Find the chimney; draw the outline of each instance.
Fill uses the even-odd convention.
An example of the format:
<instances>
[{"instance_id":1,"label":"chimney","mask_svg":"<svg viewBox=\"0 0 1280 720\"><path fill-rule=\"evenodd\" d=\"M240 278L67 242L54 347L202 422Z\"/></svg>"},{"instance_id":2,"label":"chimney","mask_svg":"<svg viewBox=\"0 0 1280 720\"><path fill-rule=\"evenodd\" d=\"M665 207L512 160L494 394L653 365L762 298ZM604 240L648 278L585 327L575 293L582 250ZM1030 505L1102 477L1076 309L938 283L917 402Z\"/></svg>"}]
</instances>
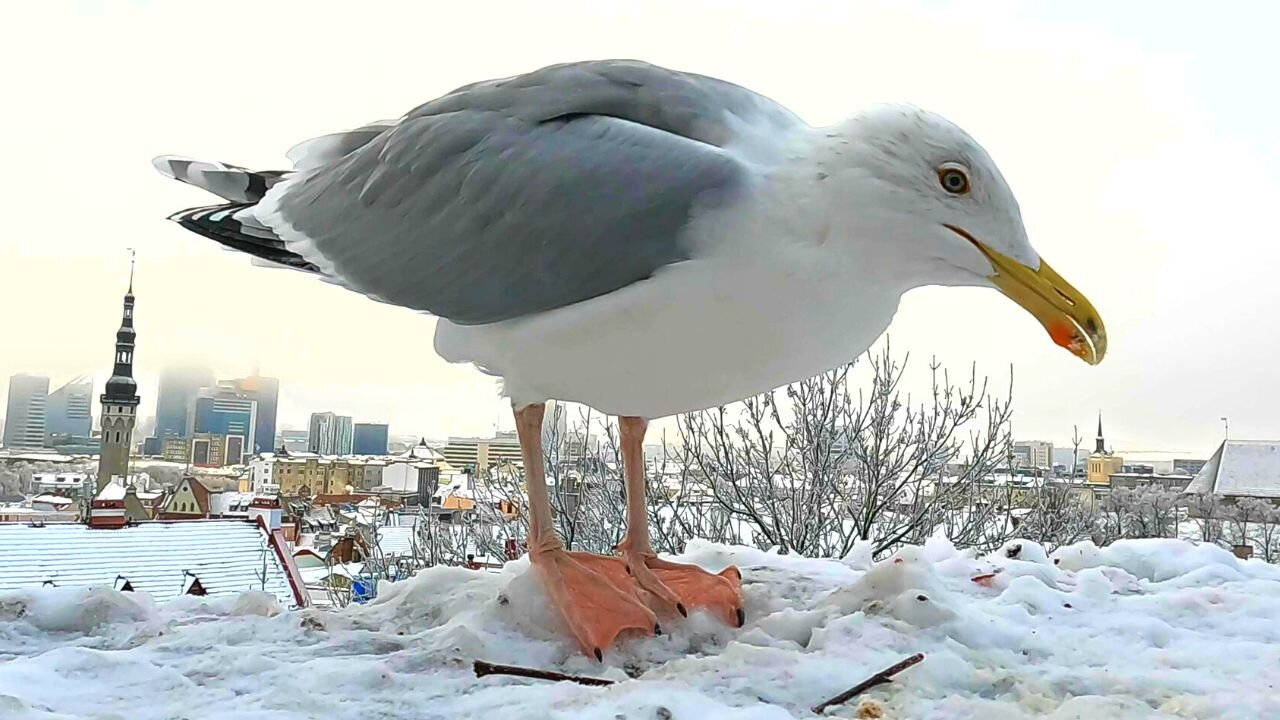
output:
<instances>
[{"instance_id":1,"label":"chimney","mask_svg":"<svg viewBox=\"0 0 1280 720\"><path fill-rule=\"evenodd\" d=\"M247 511L249 519L256 522L260 518L268 531L273 531L281 528L282 522L282 511L277 497L255 497L251 502Z\"/></svg>"}]
</instances>

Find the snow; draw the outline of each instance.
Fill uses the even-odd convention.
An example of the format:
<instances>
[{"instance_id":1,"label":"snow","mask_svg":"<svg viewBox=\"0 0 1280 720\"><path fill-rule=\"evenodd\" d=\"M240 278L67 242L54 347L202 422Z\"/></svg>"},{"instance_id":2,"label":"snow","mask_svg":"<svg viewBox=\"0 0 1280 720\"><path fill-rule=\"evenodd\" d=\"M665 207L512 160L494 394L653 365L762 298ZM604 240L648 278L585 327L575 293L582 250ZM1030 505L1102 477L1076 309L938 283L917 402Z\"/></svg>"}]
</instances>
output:
<instances>
[{"instance_id":1,"label":"snow","mask_svg":"<svg viewBox=\"0 0 1280 720\"><path fill-rule=\"evenodd\" d=\"M629 641L606 652L603 666L578 654L549 628L553 623L525 559L508 564L500 574L439 567L381 587L376 602L344 609L286 611L262 593L214 598L182 597L158 606L144 593L118 593L106 588L38 588L0 593L0 717L45 720L112 716L136 718L300 718L333 717L421 718L698 719L769 720L812 716L807 708L918 651L925 661L829 714L845 717L926 718L1259 718L1280 716L1280 569L1212 548L1175 540L1124 541L1102 549L1083 543L1048 554L1033 542L1020 539L983 558L960 552L938 537L873 564L861 547L842 560L812 559L696 542L681 559L716 571L733 562L742 570L747 626L731 630L698 611L681 623L664 624L664 636ZM469 664L476 659L611 678L620 682L605 688L505 677L475 678Z\"/></svg>"}]
</instances>

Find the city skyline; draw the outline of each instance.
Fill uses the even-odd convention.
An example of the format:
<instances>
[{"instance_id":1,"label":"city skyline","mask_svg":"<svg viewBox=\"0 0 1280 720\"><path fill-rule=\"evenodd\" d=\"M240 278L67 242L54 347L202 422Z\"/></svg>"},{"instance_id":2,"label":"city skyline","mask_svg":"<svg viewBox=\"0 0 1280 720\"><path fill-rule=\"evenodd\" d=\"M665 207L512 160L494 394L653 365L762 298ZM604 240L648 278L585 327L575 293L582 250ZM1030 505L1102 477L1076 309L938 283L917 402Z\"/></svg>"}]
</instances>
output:
<instances>
[{"instance_id":1,"label":"city skyline","mask_svg":"<svg viewBox=\"0 0 1280 720\"><path fill-rule=\"evenodd\" d=\"M1263 331L1266 309L1280 305L1280 288L1264 275L1280 258L1265 211L1280 188L1280 146L1265 119L1276 115L1277 95L1232 91L1270 83L1260 54L1279 8L1259 4L1228 40L1203 32L1203 18L1188 5L1162 9L1158 30L1143 7L1084 4L989 8L931 3L929 12L907 4L821 5L822 23L805 23L806 43L796 42L789 21L762 7L743 8L724 38L684 30L725 21L720 10L580 6L574 28L549 29L539 43L504 29L483 49L460 34L421 48L407 29L443 22L462 27L485 21L482 8L409 8L388 37L362 49L384 81L336 84L354 71L339 57L319 57L281 93L269 84L245 84L239 103L212 107L170 103L171 90L192 76L222 73L221 59L193 54L173 63L156 63L152 39L166 27L199 26L214 34L240 32L234 11L212 17L177 4L144 12L106 5L87 18L59 5L33 6L31 22L59 26L56 40L15 37L0 53L14 67L30 56L51 58L14 79L14 91L50 121L15 127L14 166L29 168L10 235L24 240L0 244L0 267L16 268L0 286L0 304L29 309L12 317L9 337L21 339L0 355L0 378L27 371L60 380L91 373L98 388L105 380L101 347L108 345L124 247L136 247L148 304L138 319L148 338L134 368L149 406L161 368L197 356L222 377L245 377L255 368L282 381L278 424L302 427L311 412L326 408L426 435L483 434L512 426L493 379L434 355L431 318L375 302L295 273L265 270L189 237L164 219L174 208L205 203L203 194L157 177L147 159L170 151L258 167L284 166L284 150L301 140L398 114L457 85L571 59L622 55L734 80L776 98L813 123L831 122L871 102L907 100L950 116L982 141L1009 178L1036 246L1089 295L1106 319L1112 343L1106 364L1086 369L1043 340L1041 329L989 290L927 289L908 294L890 331L895 347L914 353L906 389L927 392L927 358L934 354L956 376L974 363L1001 390L1013 364L1016 434L1061 443L1102 409L1114 436L1138 447L1209 452L1223 435L1220 417L1229 417L1232 438L1280 438L1280 387L1269 367L1280 339ZM317 41L348 42L332 12L253 7L263 27L303 26ZM99 118L96 133L77 132L72 122L85 102L129 104L133 113ZM936 70L956 62L954 40L972 36L983 41L965 46L963 78ZM526 9L513 8L510 28L533 22ZM66 183L54 167L79 167L78 183ZM102 232L100 217L121 217L120 232ZM75 294L48 293L50 278L77 289ZM97 58L91 65L59 59L86 52Z\"/></svg>"}]
</instances>

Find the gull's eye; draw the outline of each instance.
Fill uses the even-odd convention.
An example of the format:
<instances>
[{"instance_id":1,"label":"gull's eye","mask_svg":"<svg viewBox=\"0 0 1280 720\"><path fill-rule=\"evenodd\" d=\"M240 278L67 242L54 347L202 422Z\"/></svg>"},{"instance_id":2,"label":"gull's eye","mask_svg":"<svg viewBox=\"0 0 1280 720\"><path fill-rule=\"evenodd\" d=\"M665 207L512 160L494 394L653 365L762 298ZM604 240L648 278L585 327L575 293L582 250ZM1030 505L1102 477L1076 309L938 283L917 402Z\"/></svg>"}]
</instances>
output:
<instances>
[{"instance_id":1,"label":"gull's eye","mask_svg":"<svg viewBox=\"0 0 1280 720\"><path fill-rule=\"evenodd\" d=\"M969 177L963 168L953 165L944 165L938 169L937 173L940 184L945 191L954 195L963 195L968 193L970 189Z\"/></svg>"}]
</instances>

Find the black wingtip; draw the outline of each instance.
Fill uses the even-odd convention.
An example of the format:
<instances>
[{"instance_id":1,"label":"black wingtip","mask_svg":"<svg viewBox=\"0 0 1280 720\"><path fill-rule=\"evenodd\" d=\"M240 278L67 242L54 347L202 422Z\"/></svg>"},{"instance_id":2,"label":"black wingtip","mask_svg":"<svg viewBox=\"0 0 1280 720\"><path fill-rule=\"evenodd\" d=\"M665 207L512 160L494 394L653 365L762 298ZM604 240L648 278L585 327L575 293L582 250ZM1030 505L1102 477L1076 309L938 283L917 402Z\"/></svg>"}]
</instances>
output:
<instances>
[{"instance_id":1,"label":"black wingtip","mask_svg":"<svg viewBox=\"0 0 1280 720\"><path fill-rule=\"evenodd\" d=\"M655 623L653 630L655 636L660 635L662 631L660 625L660 624Z\"/></svg>"},{"instance_id":2,"label":"black wingtip","mask_svg":"<svg viewBox=\"0 0 1280 720\"><path fill-rule=\"evenodd\" d=\"M601 648L594 648L594 655L598 662L603 662L603 654Z\"/></svg>"},{"instance_id":3,"label":"black wingtip","mask_svg":"<svg viewBox=\"0 0 1280 720\"><path fill-rule=\"evenodd\" d=\"M684 617L688 617L688 613L686 607L681 603L677 603L676 608L679 613Z\"/></svg>"},{"instance_id":4,"label":"black wingtip","mask_svg":"<svg viewBox=\"0 0 1280 720\"><path fill-rule=\"evenodd\" d=\"M742 628L745 624L745 613L743 608L736 608L737 627Z\"/></svg>"}]
</instances>

